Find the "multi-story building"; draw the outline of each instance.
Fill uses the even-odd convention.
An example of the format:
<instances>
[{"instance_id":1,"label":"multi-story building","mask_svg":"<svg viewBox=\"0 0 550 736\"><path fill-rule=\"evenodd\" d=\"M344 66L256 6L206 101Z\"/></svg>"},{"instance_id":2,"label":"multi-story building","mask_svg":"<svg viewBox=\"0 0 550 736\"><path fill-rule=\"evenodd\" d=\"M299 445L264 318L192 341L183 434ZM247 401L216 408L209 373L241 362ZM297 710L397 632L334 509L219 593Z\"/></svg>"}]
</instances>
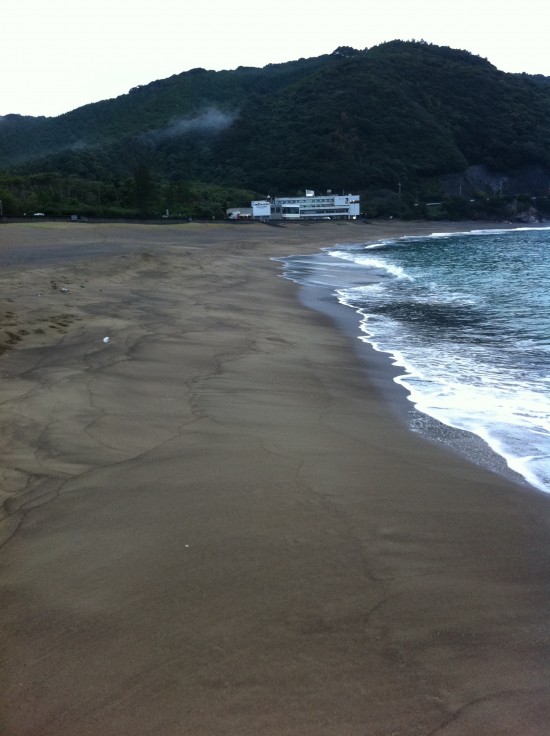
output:
<instances>
[{"instance_id":1,"label":"multi-story building","mask_svg":"<svg viewBox=\"0 0 550 736\"><path fill-rule=\"evenodd\" d=\"M316 197L313 191L307 191L306 196L302 197L278 197L271 199L251 201L253 219L288 220L337 219L355 219L360 216L360 195L349 194L345 195L336 195L329 193Z\"/></svg>"}]
</instances>

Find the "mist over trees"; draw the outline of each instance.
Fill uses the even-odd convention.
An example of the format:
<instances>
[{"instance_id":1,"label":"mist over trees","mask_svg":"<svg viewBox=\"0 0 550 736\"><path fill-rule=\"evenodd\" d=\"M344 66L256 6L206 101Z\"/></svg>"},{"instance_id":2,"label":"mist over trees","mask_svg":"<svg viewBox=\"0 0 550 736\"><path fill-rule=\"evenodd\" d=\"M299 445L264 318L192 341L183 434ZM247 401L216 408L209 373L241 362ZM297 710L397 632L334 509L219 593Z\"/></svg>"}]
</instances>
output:
<instances>
[{"instance_id":1,"label":"mist over trees","mask_svg":"<svg viewBox=\"0 0 550 736\"><path fill-rule=\"evenodd\" d=\"M263 67L216 72L198 68L141 86L120 97L85 106L55 118L10 115L0 118L0 198L5 216L41 211L54 216L72 214L129 217L173 216L223 217L227 206L245 206L254 197L295 194L306 189L359 192L369 216L434 217L512 217L530 208L549 215L550 161L550 78L503 73L484 59L462 51L415 41L394 41L362 51L343 46L331 54Z\"/></svg>"}]
</instances>

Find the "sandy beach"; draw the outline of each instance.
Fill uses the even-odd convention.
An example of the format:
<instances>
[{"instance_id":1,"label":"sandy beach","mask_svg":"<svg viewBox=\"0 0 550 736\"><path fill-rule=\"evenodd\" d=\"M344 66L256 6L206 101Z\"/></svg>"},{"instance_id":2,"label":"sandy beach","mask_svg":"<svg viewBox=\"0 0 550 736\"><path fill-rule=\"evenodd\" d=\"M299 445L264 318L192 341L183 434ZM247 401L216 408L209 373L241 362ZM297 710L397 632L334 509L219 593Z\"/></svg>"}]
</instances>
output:
<instances>
[{"instance_id":1,"label":"sandy beach","mask_svg":"<svg viewBox=\"0 0 550 736\"><path fill-rule=\"evenodd\" d=\"M501 736L546 736L550 731L550 497L476 465L408 430L378 388L386 363L373 353L371 363L359 358L351 337L336 328L330 317L304 307L295 285L281 278L273 257L314 252L324 245L479 227L471 223L322 223L276 227L258 223L135 225L35 222L0 225L0 495L3 513L0 528L0 735L5 736Z\"/></svg>"}]
</instances>

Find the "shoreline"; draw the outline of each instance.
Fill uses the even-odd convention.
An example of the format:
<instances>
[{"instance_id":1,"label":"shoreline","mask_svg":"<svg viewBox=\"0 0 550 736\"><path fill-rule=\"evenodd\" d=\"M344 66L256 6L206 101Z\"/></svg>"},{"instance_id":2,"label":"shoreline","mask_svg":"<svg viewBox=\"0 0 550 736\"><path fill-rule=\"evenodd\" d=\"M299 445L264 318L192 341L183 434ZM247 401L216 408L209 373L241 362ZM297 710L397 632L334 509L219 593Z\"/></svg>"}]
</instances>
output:
<instances>
[{"instance_id":1,"label":"shoreline","mask_svg":"<svg viewBox=\"0 0 550 736\"><path fill-rule=\"evenodd\" d=\"M6 513L0 558L2 596L1 727L9 736L114 736L122 733L266 735L387 736L390 732L499 735L512 727L530 736L545 735L550 717L548 645L550 506L546 496L477 466L409 430L395 416L379 383L391 383L382 355L360 358L350 336L335 327L333 318L303 305L296 285L279 277L272 257L318 251L323 245L434 231L433 223L332 224L306 227L226 226L0 226L0 257L16 259L0 273L4 334L18 337L0 357L2 499Z\"/></svg>"},{"instance_id":2,"label":"shoreline","mask_svg":"<svg viewBox=\"0 0 550 736\"><path fill-rule=\"evenodd\" d=\"M411 391L406 384L406 379L409 374L405 367L395 365L392 353L376 349L362 332L356 310L340 302L334 291L341 286L337 276L328 275L322 259L318 264L314 255L311 265L300 260L294 265L292 257L275 259L283 264L281 268L284 277L297 284L300 301L307 307L327 315L338 329L348 336L353 343L352 348L368 367L370 380L377 376L377 386L388 403L388 409L412 431L418 433L429 441L443 444L468 461L497 473L512 481L544 495L548 495L548 489L539 486L524 475L510 467L506 458L495 449L480 435L445 422L417 408L411 397ZM470 223L467 229L459 229L450 233L444 228L443 233L456 235L471 232L490 232L496 229L502 231L550 229L546 224L527 226L521 225L502 227L472 228ZM428 237L425 233L420 235L414 231L408 233L404 225L403 231L376 239L380 241L409 238ZM309 281L311 274L316 274L319 267L327 282ZM381 367L373 370L381 359Z\"/></svg>"},{"instance_id":3,"label":"shoreline","mask_svg":"<svg viewBox=\"0 0 550 736\"><path fill-rule=\"evenodd\" d=\"M393 364L391 353L376 350L367 340L363 340L358 319L354 310L340 303L329 288L298 285L299 298L306 308L316 310L328 316L338 330L347 335L352 343L351 348L365 365L369 382L375 386L395 419L403 424L412 432L417 433L427 441L447 447L451 451L471 463L497 473L510 481L526 488L533 492L548 496L547 492L536 487L521 475L509 467L505 458L492 449L481 437L469 431L460 429L444 423L418 409L410 399L410 390L395 379L404 375L404 368Z\"/></svg>"}]
</instances>

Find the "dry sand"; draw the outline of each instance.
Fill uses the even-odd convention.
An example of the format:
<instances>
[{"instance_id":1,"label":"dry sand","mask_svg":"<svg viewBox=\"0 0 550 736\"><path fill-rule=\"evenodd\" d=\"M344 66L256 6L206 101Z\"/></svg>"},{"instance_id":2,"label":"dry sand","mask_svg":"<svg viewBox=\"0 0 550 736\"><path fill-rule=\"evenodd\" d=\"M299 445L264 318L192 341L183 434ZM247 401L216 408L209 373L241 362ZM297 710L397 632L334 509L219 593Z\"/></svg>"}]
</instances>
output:
<instances>
[{"instance_id":1,"label":"dry sand","mask_svg":"<svg viewBox=\"0 0 550 736\"><path fill-rule=\"evenodd\" d=\"M0 226L0 354L2 546L0 552L1 658L0 733L4 736L216 736L541 735L550 734L549 608L550 498L470 463L414 434L395 420L347 338L321 315L302 306L291 283L277 277L277 265L268 257L316 251L319 245L370 240L383 234L432 232L433 225L339 223L278 227L256 224L136 226L32 223Z\"/></svg>"}]
</instances>

